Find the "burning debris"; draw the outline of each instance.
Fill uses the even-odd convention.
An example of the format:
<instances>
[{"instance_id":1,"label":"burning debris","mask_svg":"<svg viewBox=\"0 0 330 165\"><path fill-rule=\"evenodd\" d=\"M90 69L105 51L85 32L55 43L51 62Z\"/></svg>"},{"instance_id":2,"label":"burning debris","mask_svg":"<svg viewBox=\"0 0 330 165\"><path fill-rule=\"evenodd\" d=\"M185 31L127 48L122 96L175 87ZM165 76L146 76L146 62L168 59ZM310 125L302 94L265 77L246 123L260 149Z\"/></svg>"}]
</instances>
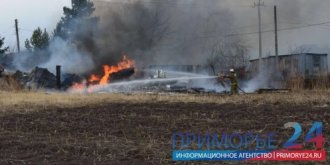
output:
<instances>
[{"instance_id":1,"label":"burning debris","mask_svg":"<svg viewBox=\"0 0 330 165\"><path fill-rule=\"evenodd\" d=\"M196 93L200 94L207 93L217 93L228 94L229 87L234 88L231 86L225 85L221 86L216 80L220 77L214 76L205 76L209 74L199 74L193 71L187 72L172 70L155 69L137 70L135 65L135 61L124 55L118 63L114 65L103 65L103 73L91 74L87 78L76 74L66 73L61 74L59 70L60 65L56 69L56 75L44 68L37 67L33 69L31 73L28 73L17 71L13 76L21 86L30 89L56 89L67 90L71 92L85 93L106 92L165 92L188 93ZM269 92L269 91L262 90L261 93ZM279 92L279 90L272 90L271 92ZM238 87L244 94L246 92ZM252 92L261 92L257 90ZM230 81L230 85L234 82Z\"/></svg>"},{"instance_id":2,"label":"burning debris","mask_svg":"<svg viewBox=\"0 0 330 165\"><path fill-rule=\"evenodd\" d=\"M130 59L125 55L121 61L116 65L112 66L106 65L103 66L103 70L104 74L102 77L98 75L92 74L89 79L89 83L94 84L105 85L109 83L111 79L111 75L115 76L116 78L116 75L120 77L118 78L123 78L120 76L126 75L123 73L132 73L132 69L134 74L135 63L136 62ZM128 74L131 75L133 74Z\"/></svg>"},{"instance_id":3,"label":"burning debris","mask_svg":"<svg viewBox=\"0 0 330 165\"><path fill-rule=\"evenodd\" d=\"M112 66L108 65L104 65L103 68L103 75L101 76L96 74L92 74L88 79L89 80L78 83L74 83L72 87L70 87L74 90L83 90L88 87L88 91L91 92L97 87L95 86L104 86L110 83L110 81L116 81L126 79L133 75L135 72L135 61L130 59L125 55L124 55L121 61L117 64Z\"/></svg>"},{"instance_id":4,"label":"burning debris","mask_svg":"<svg viewBox=\"0 0 330 165\"><path fill-rule=\"evenodd\" d=\"M160 70L139 70L136 72L135 64L134 60L129 59L127 56L123 56L122 60L118 62L118 64L112 66L108 65L103 65L103 74L92 74L87 78L74 74L63 73L60 77L60 82L61 90L68 90L72 92L84 93L111 92L164 92L187 93L206 94L211 93L228 94L228 86L224 87L218 84L217 80L217 76L207 76L199 74ZM19 85L28 89L58 89L58 77L45 68L36 67L29 73L17 71L11 76ZM259 93L280 92L288 92L291 90L267 89L262 89L255 91ZM157 76L153 75L157 72Z\"/></svg>"},{"instance_id":5,"label":"burning debris","mask_svg":"<svg viewBox=\"0 0 330 165\"><path fill-rule=\"evenodd\" d=\"M72 87L75 83L84 81L84 77L80 76L76 74L63 74L62 76L63 80L61 84L62 88L62 89L66 90Z\"/></svg>"},{"instance_id":6,"label":"burning debris","mask_svg":"<svg viewBox=\"0 0 330 165\"><path fill-rule=\"evenodd\" d=\"M20 84L30 89L36 89L45 88L52 89L56 88L56 76L47 70L47 69L36 67L37 68L33 69L31 73L25 73L20 71L16 71L16 72L13 76Z\"/></svg>"},{"instance_id":7,"label":"burning debris","mask_svg":"<svg viewBox=\"0 0 330 165\"><path fill-rule=\"evenodd\" d=\"M115 72L111 74L110 75L110 80L117 81L125 80L129 78L135 73L135 69L133 68L127 68L129 69L124 69L117 72Z\"/></svg>"},{"instance_id":8,"label":"burning debris","mask_svg":"<svg viewBox=\"0 0 330 165\"><path fill-rule=\"evenodd\" d=\"M2 76L5 77L3 78L10 77L16 82L10 81L10 83L14 83L16 83L21 87L19 88L34 89L58 89L59 85L58 84L57 76L52 73L47 69L45 68L35 67L30 73L24 72L17 70L14 74L10 75L11 74ZM72 86L75 82L79 82L83 80L84 79L80 76L75 74L64 74L62 75L63 81L60 82L60 85L62 85L61 89L65 90Z\"/></svg>"},{"instance_id":9,"label":"burning debris","mask_svg":"<svg viewBox=\"0 0 330 165\"><path fill-rule=\"evenodd\" d=\"M67 90L74 93L117 92L164 92L187 93L195 93L199 94L208 93L213 93L228 94L229 87L228 85L224 86L219 85L217 81L218 76L207 76L204 74L190 73L177 71L163 70L137 70L135 66L135 61L123 55L123 58L115 65L103 65L103 74L92 74L87 78L74 74L65 73L61 74L58 70L55 75L45 68L36 67L29 73L18 71L14 74L12 76L20 85L28 89L56 89ZM270 90L263 90L257 92L261 93L270 92ZM271 90L273 92L278 92L281 90Z\"/></svg>"},{"instance_id":10,"label":"burning debris","mask_svg":"<svg viewBox=\"0 0 330 165\"><path fill-rule=\"evenodd\" d=\"M127 79L135 73L134 68L135 70L135 62L124 55L123 58L117 65L112 66L108 65L104 65L103 70L104 72L102 76L96 75L97 74L92 74L87 81L82 77L76 74L64 74L59 77L63 77L63 81L60 81L60 86L65 90L69 88L79 89L84 88L88 88L92 89L93 86L100 85L106 85L112 81L117 82L115 81L123 80ZM26 73L18 70L13 74L13 78L17 80L21 85L29 89L55 89L59 86L57 82L58 80L57 76L52 73L48 70L44 68L36 67L30 73Z\"/></svg>"}]
</instances>

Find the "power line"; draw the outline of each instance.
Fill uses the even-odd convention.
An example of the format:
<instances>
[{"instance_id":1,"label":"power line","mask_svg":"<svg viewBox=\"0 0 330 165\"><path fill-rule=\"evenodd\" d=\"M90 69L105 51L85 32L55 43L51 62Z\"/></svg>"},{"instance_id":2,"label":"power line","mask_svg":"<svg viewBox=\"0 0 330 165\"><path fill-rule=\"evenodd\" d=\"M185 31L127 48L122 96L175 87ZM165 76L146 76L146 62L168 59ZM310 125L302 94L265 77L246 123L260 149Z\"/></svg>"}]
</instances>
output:
<instances>
[{"instance_id":1,"label":"power line","mask_svg":"<svg viewBox=\"0 0 330 165\"><path fill-rule=\"evenodd\" d=\"M259 26L254 24L253 25L251 24L249 25L241 26L233 28L235 31L241 29L255 28ZM273 22L271 23L264 23L260 25L263 27L267 27L272 26L273 28L274 23ZM217 33L219 31L206 31L208 32L203 32L203 34L213 33Z\"/></svg>"},{"instance_id":2,"label":"power line","mask_svg":"<svg viewBox=\"0 0 330 165\"><path fill-rule=\"evenodd\" d=\"M236 33L224 35L217 35L199 36L195 38L207 38L224 37L231 37L245 35L259 34L259 32L247 32L245 33ZM285 31L289 30L300 29L309 27L318 26L329 24L330 24L330 21L326 21L328 22L314 23L316 24L310 24L302 26L297 26L285 28L281 28L277 30L279 31ZM267 30L261 31L261 33L265 33L272 32L275 30L271 29L273 30Z\"/></svg>"}]
</instances>

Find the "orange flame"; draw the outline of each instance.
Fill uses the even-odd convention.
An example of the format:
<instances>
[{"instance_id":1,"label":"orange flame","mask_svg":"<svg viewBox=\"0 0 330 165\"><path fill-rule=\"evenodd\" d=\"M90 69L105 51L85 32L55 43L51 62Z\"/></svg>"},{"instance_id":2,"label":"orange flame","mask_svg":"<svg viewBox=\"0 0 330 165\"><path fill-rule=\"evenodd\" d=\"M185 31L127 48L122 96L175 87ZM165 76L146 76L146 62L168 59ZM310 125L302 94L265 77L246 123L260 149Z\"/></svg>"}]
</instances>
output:
<instances>
[{"instance_id":1,"label":"orange flame","mask_svg":"<svg viewBox=\"0 0 330 165\"><path fill-rule=\"evenodd\" d=\"M93 74L89 77L88 82L92 84L105 85L109 83L110 81L110 75L113 73L115 73L125 69L134 68L135 66L135 61L130 59L125 55L124 55L121 61L117 64L112 66L108 65L104 65L103 68L103 76L98 76L100 75ZM74 89L82 89L86 87L87 86L83 83L76 83L71 87Z\"/></svg>"},{"instance_id":2,"label":"orange flame","mask_svg":"<svg viewBox=\"0 0 330 165\"><path fill-rule=\"evenodd\" d=\"M95 75L96 74L92 74L88 80L89 83L98 82L100 80L99 76Z\"/></svg>"},{"instance_id":3,"label":"orange flame","mask_svg":"<svg viewBox=\"0 0 330 165\"><path fill-rule=\"evenodd\" d=\"M125 56L123 56L123 58L118 64L113 66L105 65L103 67L104 74L102 78L100 79L99 84L101 85L105 85L109 83L110 79L110 75L113 73L115 73L125 69L127 69L135 67L135 61L130 59Z\"/></svg>"},{"instance_id":4,"label":"orange flame","mask_svg":"<svg viewBox=\"0 0 330 165\"><path fill-rule=\"evenodd\" d=\"M85 88L87 86L83 83L74 83L71 88L73 89L77 89L76 90Z\"/></svg>"}]
</instances>

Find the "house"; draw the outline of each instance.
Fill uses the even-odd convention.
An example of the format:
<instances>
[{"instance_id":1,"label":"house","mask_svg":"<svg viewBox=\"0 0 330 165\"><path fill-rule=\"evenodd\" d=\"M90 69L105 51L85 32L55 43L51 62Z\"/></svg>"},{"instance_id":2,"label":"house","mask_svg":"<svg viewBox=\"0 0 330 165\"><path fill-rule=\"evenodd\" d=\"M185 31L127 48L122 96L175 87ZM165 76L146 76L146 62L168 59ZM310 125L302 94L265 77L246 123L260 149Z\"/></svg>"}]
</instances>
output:
<instances>
[{"instance_id":1,"label":"house","mask_svg":"<svg viewBox=\"0 0 330 165\"><path fill-rule=\"evenodd\" d=\"M278 69L284 79L297 76L301 76L305 78L308 78L316 76L325 75L328 73L328 65L327 54L306 53L302 53L300 54L279 55L278 58ZM262 58L262 69L265 70L274 70L276 65L276 56L270 56ZM250 64L249 71L253 74L258 73L259 60L257 59L253 59L255 60L250 60Z\"/></svg>"}]
</instances>

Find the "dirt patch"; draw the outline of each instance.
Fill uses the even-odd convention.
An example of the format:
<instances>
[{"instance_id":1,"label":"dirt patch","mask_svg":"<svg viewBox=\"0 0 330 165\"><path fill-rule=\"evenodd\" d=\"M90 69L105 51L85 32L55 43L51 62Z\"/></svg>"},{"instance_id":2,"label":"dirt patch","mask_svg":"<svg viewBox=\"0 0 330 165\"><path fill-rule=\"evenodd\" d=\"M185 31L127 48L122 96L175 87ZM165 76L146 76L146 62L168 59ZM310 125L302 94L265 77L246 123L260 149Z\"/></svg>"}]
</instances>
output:
<instances>
[{"instance_id":1,"label":"dirt patch","mask_svg":"<svg viewBox=\"0 0 330 165\"><path fill-rule=\"evenodd\" d=\"M63 108L41 107L37 110L24 112L22 111L8 110L0 115L0 164L38 164L42 163L71 164L163 164L177 163L170 160L172 148L171 139L172 132L178 131L185 132L220 132L224 130L229 132L238 131L250 131L254 132L261 131L271 131L279 133L279 139L288 139L294 131L283 130L283 124L291 121L300 122L305 133L313 121L322 121L324 125L323 132L327 139L330 134L330 107L321 107L289 105L247 105L223 104L177 103L164 103L107 103L97 106L86 106L78 108ZM324 146L329 150L329 140Z\"/></svg>"}]
</instances>

